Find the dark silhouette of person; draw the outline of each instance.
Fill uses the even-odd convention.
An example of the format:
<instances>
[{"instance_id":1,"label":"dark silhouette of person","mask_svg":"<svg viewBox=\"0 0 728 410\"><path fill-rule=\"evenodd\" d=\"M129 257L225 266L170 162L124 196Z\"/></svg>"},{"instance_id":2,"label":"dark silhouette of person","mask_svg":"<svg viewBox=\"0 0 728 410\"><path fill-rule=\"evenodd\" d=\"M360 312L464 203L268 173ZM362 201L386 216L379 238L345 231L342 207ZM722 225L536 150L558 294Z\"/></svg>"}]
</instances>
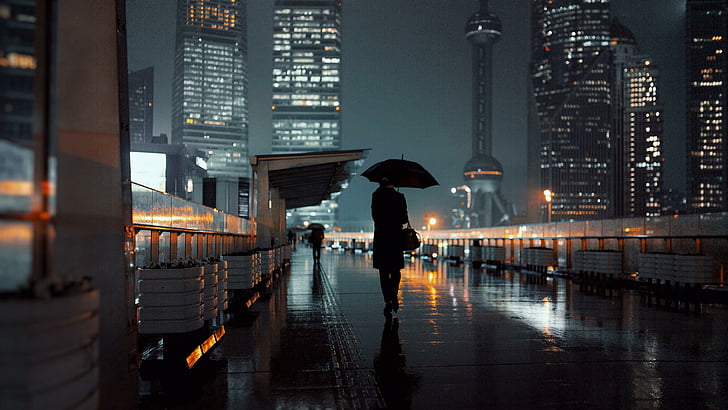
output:
<instances>
[{"instance_id":1,"label":"dark silhouette of person","mask_svg":"<svg viewBox=\"0 0 728 410\"><path fill-rule=\"evenodd\" d=\"M410 409L412 404L412 396L419 386L419 377L408 372L406 366L406 359L398 333L399 321L395 318L385 322L380 345L380 351L374 357L375 378L379 387L387 409Z\"/></svg>"},{"instance_id":2,"label":"dark silhouette of person","mask_svg":"<svg viewBox=\"0 0 728 410\"><path fill-rule=\"evenodd\" d=\"M393 310L395 314L399 309L398 293L401 276L400 269L404 268L404 263L401 231L403 226L409 223L405 196L394 189L394 185L389 182L387 178L383 178L378 188L372 195L371 209L374 222L373 257L373 267L379 270L381 288L385 303L384 315L390 318Z\"/></svg>"},{"instance_id":3,"label":"dark silhouette of person","mask_svg":"<svg viewBox=\"0 0 728 410\"><path fill-rule=\"evenodd\" d=\"M293 244L295 236L295 235L292 230L289 230L287 234L287 238L288 242L286 242L290 245Z\"/></svg>"},{"instance_id":4,"label":"dark silhouette of person","mask_svg":"<svg viewBox=\"0 0 728 410\"><path fill-rule=\"evenodd\" d=\"M319 262L321 253L321 248L324 237L325 237L323 229L312 229L311 233L308 240L311 245L313 249L313 256L314 262Z\"/></svg>"}]
</instances>

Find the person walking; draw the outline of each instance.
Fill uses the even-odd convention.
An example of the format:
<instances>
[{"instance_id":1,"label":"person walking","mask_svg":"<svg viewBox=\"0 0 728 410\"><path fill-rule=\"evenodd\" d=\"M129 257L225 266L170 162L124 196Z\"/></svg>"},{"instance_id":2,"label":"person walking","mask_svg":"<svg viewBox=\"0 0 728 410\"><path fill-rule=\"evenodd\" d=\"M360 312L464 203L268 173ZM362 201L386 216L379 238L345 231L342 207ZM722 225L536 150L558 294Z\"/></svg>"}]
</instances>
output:
<instances>
[{"instance_id":1,"label":"person walking","mask_svg":"<svg viewBox=\"0 0 728 410\"><path fill-rule=\"evenodd\" d=\"M325 236L324 233L324 229L322 225L321 228L315 227L311 228L311 233L308 240L311 245L313 249L313 258L315 263L318 263L320 261L321 249L322 243Z\"/></svg>"},{"instance_id":2,"label":"person walking","mask_svg":"<svg viewBox=\"0 0 728 410\"><path fill-rule=\"evenodd\" d=\"M374 223L373 258L373 267L379 270L381 290L385 303L384 314L389 320L392 316L392 311L399 312L398 292L401 276L400 269L404 268L404 263L401 232L404 225L409 224L406 200L404 195L394 189L394 185L384 176L379 182L379 187L372 195L371 210Z\"/></svg>"}]
</instances>

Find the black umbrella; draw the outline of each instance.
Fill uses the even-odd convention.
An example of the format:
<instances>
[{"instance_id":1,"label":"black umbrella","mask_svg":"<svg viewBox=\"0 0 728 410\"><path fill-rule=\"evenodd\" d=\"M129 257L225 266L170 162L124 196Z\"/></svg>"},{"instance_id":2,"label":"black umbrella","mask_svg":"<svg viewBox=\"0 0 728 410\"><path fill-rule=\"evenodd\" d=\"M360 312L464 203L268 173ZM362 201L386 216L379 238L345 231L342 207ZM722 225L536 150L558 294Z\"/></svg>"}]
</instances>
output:
<instances>
[{"instance_id":1,"label":"black umbrella","mask_svg":"<svg viewBox=\"0 0 728 410\"><path fill-rule=\"evenodd\" d=\"M439 184L432 175L419 164L415 162L402 159L389 159L376 163L360 174L373 182L380 182L385 178L396 187L425 188Z\"/></svg>"},{"instance_id":2,"label":"black umbrella","mask_svg":"<svg viewBox=\"0 0 728 410\"><path fill-rule=\"evenodd\" d=\"M319 223L312 223L307 226L307 229L314 230L325 230L325 226Z\"/></svg>"}]
</instances>

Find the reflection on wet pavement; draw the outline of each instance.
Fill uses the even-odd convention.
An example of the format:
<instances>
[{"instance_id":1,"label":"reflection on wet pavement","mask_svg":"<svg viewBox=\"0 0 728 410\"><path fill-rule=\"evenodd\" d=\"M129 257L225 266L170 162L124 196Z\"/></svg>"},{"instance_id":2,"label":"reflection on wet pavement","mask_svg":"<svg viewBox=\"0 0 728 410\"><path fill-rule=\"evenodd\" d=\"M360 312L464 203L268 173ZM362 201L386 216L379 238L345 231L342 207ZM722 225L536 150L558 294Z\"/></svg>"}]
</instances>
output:
<instances>
[{"instance_id":1,"label":"reflection on wet pavement","mask_svg":"<svg viewBox=\"0 0 728 410\"><path fill-rule=\"evenodd\" d=\"M728 401L728 310L722 306L704 306L701 316L645 306L644 296L633 290L615 291L610 298L587 294L569 280L552 278L546 280L512 272L488 272L466 265L456 266L447 263L412 259L403 272L401 291L402 306L399 316L399 333L408 371L420 378L412 400L412 408L614 408L722 408ZM368 303L361 295L364 281L374 283L376 277L366 256L337 255L357 267L344 277L343 271L337 283L343 307L358 335L365 355L376 358L378 347L372 337L371 317L376 317L379 307L376 286L369 284Z\"/></svg>"},{"instance_id":2,"label":"reflection on wet pavement","mask_svg":"<svg viewBox=\"0 0 728 410\"><path fill-rule=\"evenodd\" d=\"M217 367L199 397L175 408L260 408L264 409L323 408L372 408L381 407L422 409L605 408L656 408L669 409L726 408L728 396L728 309L724 306L703 306L700 314L680 312L647 305L645 297L635 290L614 291L609 298L582 291L579 285L562 278L543 279L514 272L489 272L465 266L412 258L403 271L400 295L401 307L397 320L387 321L383 315L377 270L372 269L370 255L323 252L320 269L315 269L305 248L295 253L290 272L280 278L270 294L228 325L228 334L215 354ZM143 408L164 408L159 401L142 400Z\"/></svg>"}]
</instances>

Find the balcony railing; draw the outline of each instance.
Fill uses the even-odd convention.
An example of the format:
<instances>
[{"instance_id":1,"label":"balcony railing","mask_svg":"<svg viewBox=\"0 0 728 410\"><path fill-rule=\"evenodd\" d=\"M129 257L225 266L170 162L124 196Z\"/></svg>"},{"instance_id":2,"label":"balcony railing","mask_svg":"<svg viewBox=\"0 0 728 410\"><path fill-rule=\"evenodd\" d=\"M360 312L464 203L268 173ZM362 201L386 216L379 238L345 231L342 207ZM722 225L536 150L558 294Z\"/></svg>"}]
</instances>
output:
<instances>
[{"instance_id":1,"label":"balcony railing","mask_svg":"<svg viewBox=\"0 0 728 410\"><path fill-rule=\"evenodd\" d=\"M132 182L132 217L136 243L136 266L144 266L154 263L187 258L201 258L248 250L252 245L252 239L255 235L255 224L250 220L149 188Z\"/></svg>"}]
</instances>

